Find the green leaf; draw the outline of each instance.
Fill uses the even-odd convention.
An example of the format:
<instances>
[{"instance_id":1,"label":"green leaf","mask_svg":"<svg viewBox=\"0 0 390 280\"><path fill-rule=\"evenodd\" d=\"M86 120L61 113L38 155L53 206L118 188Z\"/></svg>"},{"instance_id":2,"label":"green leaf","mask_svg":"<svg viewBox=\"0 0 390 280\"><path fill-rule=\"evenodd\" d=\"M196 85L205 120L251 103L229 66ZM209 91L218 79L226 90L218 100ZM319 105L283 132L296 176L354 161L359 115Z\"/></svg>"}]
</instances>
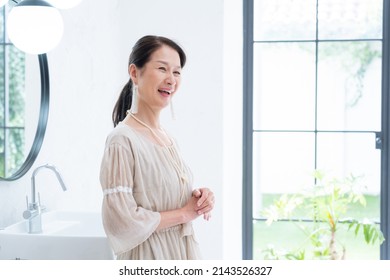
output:
<instances>
[{"instance_id":1,"label":"green leaf","mask_svg":"<svg viewBox=\"0 0 390 280\"><path fill-rule=\"evenodd\" d=\"M375 240L378 240L378 234L376 231L375 233L372 240L371 244L373 244L377 241Z\"/></svg>"},{"instance_id":2,"label":"green leaf","mask_svg":"<svg viewBox=\"0 0 390 280\"><path fill-rule=\"evenodd\" d=\"M355 232L355 236L357 236L361 225L359 222L358 224L356 224Z\"/></svg>"},{"instance_id":3,"label":"green leaf","mask_svg":"<svg viewBox=\"0 0 390 280\"><path fill-rule=\"evenodd\" d=\"M369 225L365 224L364 223L363 228L364 236L366 243L369 243L370 237L369 238L370 233L370 229Z\"/></svg>"}]
</instances>

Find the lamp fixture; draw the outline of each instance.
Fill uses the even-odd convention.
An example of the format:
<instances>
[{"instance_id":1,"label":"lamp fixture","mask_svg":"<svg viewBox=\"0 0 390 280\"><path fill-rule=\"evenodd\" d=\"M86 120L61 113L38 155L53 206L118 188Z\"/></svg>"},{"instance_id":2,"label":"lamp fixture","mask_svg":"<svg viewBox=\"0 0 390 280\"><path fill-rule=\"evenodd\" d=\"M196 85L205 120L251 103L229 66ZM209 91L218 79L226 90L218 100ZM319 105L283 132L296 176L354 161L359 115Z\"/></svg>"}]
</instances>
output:
<instances>
[{"instance_id":1,"label":"lamp fixture","mask_svg":"<svg viewBox=\"0 0 390 280\"><path fill-rule=\"evenodd\" d=\"M62 17L59 11L47 2L42 0L23 0L10 10L7 22L7 30L10 41L19 49L27 53L34 54L41 54L46 53L54 48L61 41L64 26Z\"/></svg>"},{"instance_id":2,"label":"lamp fixture","mask_svg":"<svg viewBox=\"0 0 390 280\"><path fill-rule=\"evenodd\" d=\"M8 1L9 0L0 0L0 7L4 6Z\"/></svg>"},{"instance_id":3,"label":"lamp fixture","mask_svg":"<svg viewBox=\"0 0 390 280\"><path fill-rule=\"evenodd\" d=\"M61 9L69 9L74 7L78 5L83 0L46 0L47 2L56 8Z\"/></svg>"}]
</instances>

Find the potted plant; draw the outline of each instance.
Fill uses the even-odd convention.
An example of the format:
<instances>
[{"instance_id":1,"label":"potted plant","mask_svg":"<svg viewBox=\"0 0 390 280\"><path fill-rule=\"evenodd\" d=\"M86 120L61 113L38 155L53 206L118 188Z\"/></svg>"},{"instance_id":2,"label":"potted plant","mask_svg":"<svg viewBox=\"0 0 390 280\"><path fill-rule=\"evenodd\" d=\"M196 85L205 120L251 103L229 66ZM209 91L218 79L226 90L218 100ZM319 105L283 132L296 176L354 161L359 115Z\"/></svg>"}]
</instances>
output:
<instances>
[{"instance_id":1,"label":"potted plant","mask_svg":"<svg viewBox=\"0 0 390 280\"><path fill-rule=\"evenodd\" d=\"M364 241L368 244L381 244L384 240L383 234L380 230L379 225L371 219L366 218L359 220L354 218L346 217L347 210L352 206L358 205L363 208L366 206L366 200L362 190L362 186L360 182L360 177L353 176L352 174L340 180L335 178L329 179L325 176L323 172L316 170L314 173L315 185L296 194L284 194L271 205L263 210L262 213L267 219L266 223L270 226L275 222L282 220L294 222L306 237L304 243L291 250L277 250L272 245L263 251L265 259L328 259L332 260L345 259L347 249L343 243L338 239L338 232L342 227L346 227L349 233L354 236L363 235ZM304 216L306 217L295 218L299 216Z\"/></svg>"}]
</instances>

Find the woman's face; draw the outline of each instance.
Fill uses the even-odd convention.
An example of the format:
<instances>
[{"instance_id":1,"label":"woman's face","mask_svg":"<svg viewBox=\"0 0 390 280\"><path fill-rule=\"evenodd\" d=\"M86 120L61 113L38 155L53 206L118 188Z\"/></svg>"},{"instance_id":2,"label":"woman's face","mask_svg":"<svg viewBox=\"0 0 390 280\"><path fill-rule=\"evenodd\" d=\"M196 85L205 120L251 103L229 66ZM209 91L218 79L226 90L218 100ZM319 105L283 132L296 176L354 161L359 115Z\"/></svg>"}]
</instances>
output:
<instances>
[{"instance_id":1,"label":"woman's face","mask_svg":"<svg viewBox=\"0 0 390 280\"><path fill-rule=\"evenodd\" d=\"M170 100L179 87L181 79L181 67L179 54L173 48L164 45L153 53L150 58L143 68L139 69L135 69L135 73L136 77L132 76L133 80L138 87L139 97L139 108L146 106L154 110L160 110L168 105ZM132 75L131 68L129 73Z\"/></svg>"}]
</instances>

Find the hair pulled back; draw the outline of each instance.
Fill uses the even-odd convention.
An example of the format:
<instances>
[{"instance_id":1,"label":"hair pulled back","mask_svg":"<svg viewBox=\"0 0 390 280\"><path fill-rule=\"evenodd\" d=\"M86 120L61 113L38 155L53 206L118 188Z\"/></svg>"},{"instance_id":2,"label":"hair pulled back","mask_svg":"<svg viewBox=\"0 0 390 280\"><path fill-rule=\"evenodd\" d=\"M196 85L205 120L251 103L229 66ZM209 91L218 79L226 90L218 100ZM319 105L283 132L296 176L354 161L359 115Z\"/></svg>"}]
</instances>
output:
<instances>
[{"instance_id":1,"label":"hair pulled back","mask_svg":"<svg viewBox=\"0 0 390 280\"><path fill-rule=\"evenodd\" d=\"M142 68L149 61L151 56L154 52L160 48L165 45L170 47L177 51L179 55L180 59L180 63L182 68L184 67L186 60L186 56L182 48L176 43L170 39L160 36L156 36L148 35L139 39L134 46L130 55L128 65L134 64L138 68ZM126 117L126 113L128 109L130 109L132 102L132 88L133 86L131 78L124 86L116 103L113 110L112 117L114 127L121 121Z\"/></svg>"}]
</instances>

